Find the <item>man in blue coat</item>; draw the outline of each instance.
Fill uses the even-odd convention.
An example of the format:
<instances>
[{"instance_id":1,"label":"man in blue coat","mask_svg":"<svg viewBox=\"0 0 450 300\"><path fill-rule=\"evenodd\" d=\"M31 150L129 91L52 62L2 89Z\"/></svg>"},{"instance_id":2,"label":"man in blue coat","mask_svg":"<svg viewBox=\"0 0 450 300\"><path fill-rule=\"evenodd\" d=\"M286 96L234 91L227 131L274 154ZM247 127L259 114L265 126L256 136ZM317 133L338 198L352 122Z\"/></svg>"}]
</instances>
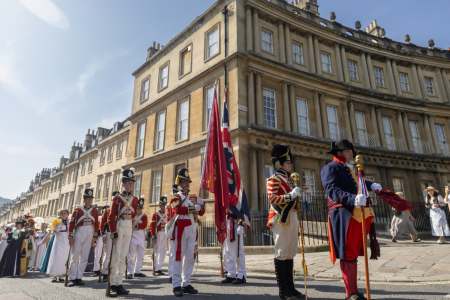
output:
<instances>
[{"instance_id":1,"label":"man in blue coat","mask_svg":"<svg viewBox=\"0 0 450 300\"><path fill-rule=\"evenodd\" d=\"M357 262L358 256L363 256L362 219L362 213L360 208L364 208L366 233L373 232L374 228L373 224L374 214L372 209L368 203L366 195L358 192L357 184L354 178L351 163L356 155L356 152L352 143L347 140L343 140L337 143L333 142L329 152L333 157L331 161L322 168L321 173L321 177L322 183L326 197L329 211L328 216L328 227L330 250L330 256L334 264L337 258L339 260L346 292L346 299L351 300L359 300L366 299L363 295L358 292L357 283ZM367 189L380 192L382 188L380 184L366 181Z\"/></svg>"}]
</instances>

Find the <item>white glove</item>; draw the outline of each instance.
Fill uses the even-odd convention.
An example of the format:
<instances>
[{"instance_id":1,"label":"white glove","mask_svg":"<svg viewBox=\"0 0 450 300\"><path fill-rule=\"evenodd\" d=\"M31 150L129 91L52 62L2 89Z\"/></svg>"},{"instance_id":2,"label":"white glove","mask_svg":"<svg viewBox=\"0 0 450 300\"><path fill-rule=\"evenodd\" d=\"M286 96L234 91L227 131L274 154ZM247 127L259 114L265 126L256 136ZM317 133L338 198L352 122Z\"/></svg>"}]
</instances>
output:
<instances>
[{"instance_id":1,"label":"white glove","mask_svg":"<svg viewBox=\"0 0 450 300\"><path fill-rule=\"evenodd\" d=\"M296 198L300 196L301 192L301 189L298 187L294 187L296 188L293 188L291 192L289 194L290 196L292 201L296 199Z\"/></svg>"},{"instance_id":2,"label":"white glove","mask_svg":"<svg viewBox=\"0 0 450 300\"><path fill-rule=\"evenodd\" d=\"M236 231L237 234L242 236L244 233L244 226L242 225L238 225Z\"/></svg>"},{"instance_id":3,"label":"white glove","mask_svg":"<svg viewBox=\"0 0 450 300\"><path fill-rule=\"evenodd\" d=\"M358 194L357 196L356 194L354 206L357 207L362 207L366 206L367 198L364 194Z\"/></svg>"},{"instance_id":4,"label":"white glove","mask_svg":"<svg viewBox=\"0 0 450 300\"><path fill-rule=\"evenodd\" d=\"M195 209L198 213L202 208L203 207L199 204L195 204Z\"/></svg>"},{"instance_id":5,"label":"white glove","mask_svg":"<svg viewBox=\"0 0 450 300\"><path fill-rule=\"evenodd\" d=\"M377 183L372 183L371 188L372 191L376 192L380 192L382 189L382 188L381 184Z\"/></svg>"}]
</instances>

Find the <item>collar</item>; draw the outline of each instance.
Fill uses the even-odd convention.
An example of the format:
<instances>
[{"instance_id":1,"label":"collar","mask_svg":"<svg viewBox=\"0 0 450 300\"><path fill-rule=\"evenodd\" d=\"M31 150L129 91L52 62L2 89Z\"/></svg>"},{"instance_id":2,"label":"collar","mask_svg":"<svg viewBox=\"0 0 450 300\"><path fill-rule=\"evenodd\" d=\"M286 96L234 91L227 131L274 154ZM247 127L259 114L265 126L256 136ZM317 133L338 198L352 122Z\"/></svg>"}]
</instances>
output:
<instances>
[{"instance_id":1,"label":"collar","mask_svg":"<svg viewBox=\"0 0 450 300\"><path fill-rule=\"evenodd\" d=\"M287 177L289 177L290 174L289 173L287 170L280 168L279 168L275 170L275 173L278 175L283 175Z\"/></svg>"},{"instance_id":2,"label":"collar","mask_svg":"<svg viewBox=\"0 0 450 300\"><path fill-rule=\"evenodd\" d=\"M333 155L333 161L337 162L337 163L346 165L347 162L344 156L338 155Z\"/></svg>"},{"instance_id":3,"label":"collar","mask_svg":"<svg viewBox=\"0 0 450 300\"><path fill-rule=\"evenodd\" d=\"M125 196L129 196L133 193L129 192L126 192L124 189L124 192L123 190L121 194Z\"/></svg>"}]
</instances>

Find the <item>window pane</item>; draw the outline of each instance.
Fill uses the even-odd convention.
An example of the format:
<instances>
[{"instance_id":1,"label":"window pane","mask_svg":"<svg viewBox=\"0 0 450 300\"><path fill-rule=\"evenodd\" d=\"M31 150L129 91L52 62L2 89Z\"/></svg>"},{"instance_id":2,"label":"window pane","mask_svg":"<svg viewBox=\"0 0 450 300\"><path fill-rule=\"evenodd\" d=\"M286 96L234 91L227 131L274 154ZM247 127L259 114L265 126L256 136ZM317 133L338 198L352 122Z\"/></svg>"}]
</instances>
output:
<instances>
[{"instance_id":1,"label":"window pane","mask_svg":"<svg viewBox=\"0 0 450 300\"><path fill-rule=\"evenodd\" d=\"M352 60L348 60L348 65L350 80L355 81L359 80L358 71L358 67L357 62Z\"/></svg>"},{"instance_id":2,"label":"window pane","mask_svg":"<svg viewBox=\"0 0 450 300\"><path fill-rule=\"evenodd\" d=\"M212 108L214 97L214 85L213 85L206 87L205 95L206 99L205 104L206 105L205 110L205 119L204 117L205 122L204 127L205 125L205 129L207 129L209 124L209 120Z\"/></svg>"},{"instance_id":3,"label":"window pane","mask_svg":"<svg viewBox=\"0 0 450 300\"><path fill-rule=\"evenodd\" d=\"M157 128L156 135L156 150L162 150L164 146L164 142L165 126L165 111L163 111L158 114Z\"/></svg>"},{"instance_id":4,"label":"window pane","mask_svg":"<svg viewBox=\"0 0 450 300\"><path fill-rule=\"evenodd\" d=\"M445 128L444 125L440 124L435 124L435 128L436 136L438 143L440 152L443 154L448 154L449 150L448 148L448 144L445 132Z\"/></svg>"},{"instance_id":5,"label":"window pane","mask_svg":"<svg viewBox=\"0 0 450 300\"><path fill-rule=\"evenodd\" d=\"M134 195L135 196L139 198L141 195L141 183L142 179L141 175L137 175L135 176L134 193L133 191Z\"/></svg>"},{"instance_id":6,"label":"window pane","mask_svg":"<svg viewBox=\"0 0 450 300\"><path fill-rule=\"evenodd\" d=\"M275 91L271 89L263 89L264 112L264 122L266 127L272 128L276 128L277 125L276 120L276 108Z\"/></svg>"},{"instance_id":7,"label":"window pane","mask_svg":"<svg viewBox=\"0 0 450 300\"><path fill-rule=\"evenodd\" d=\"M376 86L379 87L384 87L385 85L384 76L384 72L382 68L378 67L374 67L375 78Z\"/></svg>"},{"instance_id":8,"label":"window pane","mask_svg":"<svg viewBox=\"0 0 450 300\"><path fill-rule=\"evenodd\" d=\"M183 75L189 73L191 70L192 55L191 46L189 46L181 52L180 74Z\"/></svg>"},{"instance_id":9,"label":"window pane","mask_svg":"<svg viewBox=\"0 0 450 300\"><path fill-rule=\"evenodd\" d=\"M167 65L160 70L159 87L161 89L165 88L169 85L168 84L169 66Z\"/></svg>"},{"instance_id":10,"label":"window pane","mask_svg":"<svg viewBox=\"0 0 450 300\"><path fill-rule=\"evenodd\" d=\"M368 137L365 119L365 115L364 112L360 112L356 111L355 114L356 123L358 140L359 143L364 146L368 146Z\"/></svg>"},{"instance_id":11,"label":"window pane","mask_svg":"<svg viewBox=\"0 0 450 300\"><path fill-rule=\"evenodd\" d=\"M262 50L271 53L273 53L273 33L270 31L266 30L262 30L261 33L261 46Z\"/></svg>"},{"instance_id":12,"label":"window pane","mask_svg":"<svg viewBox=\"0 0 450 300\"><path fill-rule=\"evenodd\" d=\"M327 106L327 115L330 138L336 141L340 139L339 126L338 127L337 108L334 106Z\"/></svg>"},{"instance_id":13,"label":"window pane","mask_svg":"<svg viewBox=\"0 0 450 300\"><path fill-rule=\"evenodd\" d=\"M140 98L141 102L148 100L149 96L149 79L146 79L142 82L141 87L141 93Z\"/></svg>"},{"instance_id":14,"label":"window pane","mask_svg":"<svg viewBox=\"0 0 450 300\"><path fill-rule=\"evenodd\" d=\"M400 72L399 75L400 87L403 92L409 92L410 90L409 78L407 73Z\"/></svg>"},{"instance_id":15,"label":"window pane","mask_svg":"<svg viewBox=\"0 0 450 300\"><path fill-rule=\"evenodd\" d=\"M383 117L382 121L383 125L383 129L387 147L390 150L396 150L396 147L394 139L392 127L390 118L384 117Z\"/></svg>"},{"instance_id":16,"label":"window pane","mask_svg":"<svg viewBox=\"0 0 450 300\"><path fill-rule=\"evenodd\" d=\"M321 58L322 70L327 73L332 73L332 67L331 56L330 54L325 52L321 52L320 57L321 55Z\"/></svg>"},{"instance_id":17,"label":"window pane","mask_svg":"<svg viewBox=\"0 0 450 300\"><path fill-rule=\"evenodd\" d=\"M182 140L187 139L188 135L188 126L189 108L189 104L188 100L184 100L186 101L181 102L179 108L179 114L178 135L178 140Z\"/></svg>"},{"instance_id":18,"label":"window pane","mask_svg":"<svg viewBox=\"0 0 450 300\"><path fill-rule=\"evenodd\" d=\"M138 125L138 136L136 148L136 156L139 157L143 156L144 149L145 133L145 128L146 124L147 123L143 122Z\"/></svg>"},{"instance_id":19,"label":"window pane","mask_svg":"<svg viewBox=\"0 0 450 300\"><path fill-rule=\"evenodd\" d=\"M207 58L213 57L214 56L219 53L219 33L218 26L217 28L207 33Z\"/></svg>"},{"instance_id":20,"label":"window pane","mask_svg":"<svg viewBox=\"0 0 450 300\"><path fill-rule=\"evenodd\" d=\"M416 121L409 121L409 124L414 151L417 153L422 153L422 145L419 131L418 124Z\"/></svg>"},{"instance_id":21,"label":"window pane","mask_svg":"<svg viewBox=\"0 0 450 300\"><path fill-rule=\"evenodd\" d=\"M303 99L299 98L297 98L297 113L298 129L299 133L303 135L308 136L310 135L310 130L309 121L308 110L307 101Z\"/></svg>"},{"instance_id":22,"label":"window pane","mask_svg":"<svg viewBox=\"0 0 450 300\"><path fill-rule=\"evenodd\" d=\"M157 203L159 201L161 193L161 171L155 171L153 172L152 191L152 196L151 200L153 203Z\"/></svg>"},{"instance_id":23,"label":"window pane","mask_svg":"<svg viewBox=\"0 0 450 300\"><path fill-rule=\"evenodd\" d=\"M299 43L295 42L292 45L292 51L293 59L294 63L299 64L304 64L303 47L303 45Z\"/></svg>"},{"instance_id":24,"label":"window pane","mask_svg":"<svg viewBox=\"0 0 450 300\"><path fill-rule=\"evenodd\" d=\"M425 85L426 94L430 96L434 95L434 85L433 78L429 77L425 77L424 79Z\"/></svg>"}]
</instances>

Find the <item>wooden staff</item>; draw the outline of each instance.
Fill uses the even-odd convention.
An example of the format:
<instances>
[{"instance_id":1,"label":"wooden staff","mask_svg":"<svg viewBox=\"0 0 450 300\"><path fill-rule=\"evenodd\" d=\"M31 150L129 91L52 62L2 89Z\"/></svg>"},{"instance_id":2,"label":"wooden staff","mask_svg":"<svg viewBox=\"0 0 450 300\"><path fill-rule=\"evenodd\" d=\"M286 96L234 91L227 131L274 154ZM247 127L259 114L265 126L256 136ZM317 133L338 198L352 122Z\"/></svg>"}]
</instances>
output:
<instances>
[{"instance_id":1,"label":"wooden staff","mask_svg":"<svg viewBox=\"0 0 450 300\"><path fill-rule=\"evenodd\" d=\"M370 285L370 278L368 258L367 247L367 239L365 223L365 209L364 207L360 207L361 212L362 216L362 231L363 245L364 257L365 283L366 295L368 300L371 300ZM356 166L358 174L360 174L360 176L364 176L364 173L363 158L361 155L357 155L355 159ZM360 184L358 184L358 193L362 193L362 188ZM364 182L363 180L363 184L365 184Z\"/></svg>"},{"instance_id":2,"label":"wooden staff","mask_svg":"<svg viewBox=\"0 0 450 300\"><path fill-rule=\"evenodd\" d=\"M308 299L307 292L307 282L308 270L306 261L305 256L305 249L304 230L302 213L301 208L300 197L298 197L297 200L297 214L300 226L301 248L302 260L302 264L304 279L305 299ZM291 174L291 179L294 184L295 187L300 187L301 183L300 177L299 173L295 172Z\"/></svg>"}]
</instances>

